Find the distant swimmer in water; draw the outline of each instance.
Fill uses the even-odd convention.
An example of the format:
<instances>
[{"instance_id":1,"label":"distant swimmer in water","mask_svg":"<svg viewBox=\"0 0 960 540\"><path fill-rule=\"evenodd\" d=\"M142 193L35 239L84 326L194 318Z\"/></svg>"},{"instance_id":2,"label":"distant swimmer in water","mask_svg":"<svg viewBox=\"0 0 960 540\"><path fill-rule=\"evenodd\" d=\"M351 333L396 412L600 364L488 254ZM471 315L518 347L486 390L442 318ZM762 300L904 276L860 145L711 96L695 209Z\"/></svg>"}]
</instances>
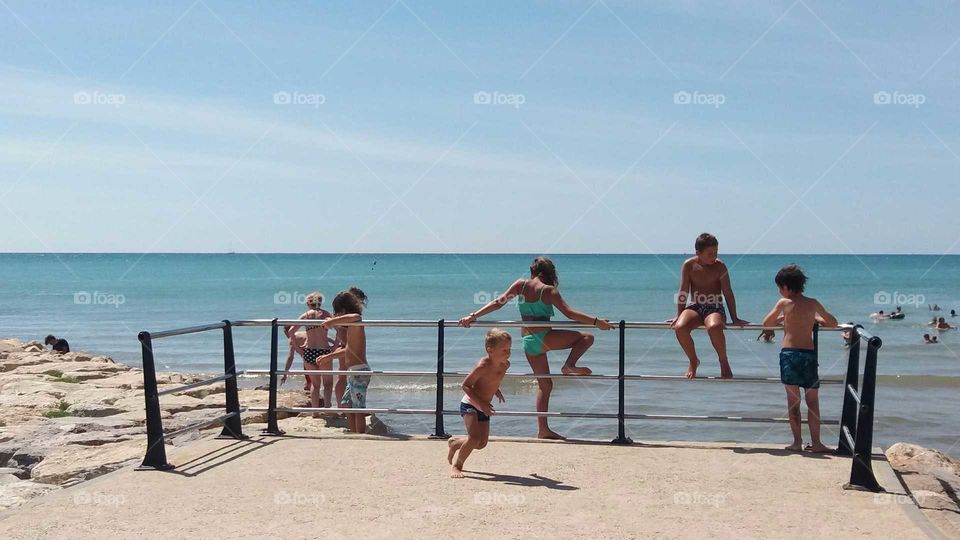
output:
<instances>
[{"instance_id":1,"label":"distant swimmer in water","mask_svg":"<svg viewBox=\"0 0 960 540\"><path fill-rule=\"evenodd\" d=\"M941 311L941 309L939 305L937 304L929 305L928 303L929 310L932 311Z\"/></svg>"},{"instance_id":2,"label":"distant swimmer in water","mask_svg":"<svg viewBox=\"0 0 960 540\"><path fill-rule=\"evenodd\" d=\"M924 343L927 344L934 344L939 343L938 340L937 336L932 336L931 338L930 334L925 334L923 335Z\"/></svg>"},{"instance_id":3,"label":"distant swimmer in water","mask_svg":"<svg viewBox=\"0 0 960 540\"><path fill-rule=\"evenodd\" d=\"M889 318L895 320L900 320L904 319L906 314L902 312L902 308L899 306L897 306L896 310L891 313L888 317Z\"/></svg>"},{"instance_id":4,"label":"distant swimmer in water","mask_svg":"<svg viewBox=\"0 0 960 540\"><path fill-rule=\"evenodd\" d=\"M891 317L882 310L879 311L870 315L870 318L877 319L888 319Z\"/></svg>"},{"instance_id":5,"label":"distant swimmer in water","mask_svg":"<svg viewBox=\"0 0 960 540\"><path fill-rule=\"evenodd\" d=\"M761 341L765 343L773 343L775 336L775 330L762 330L758 336L756 341Z\"/></svg>"},{"instance_id":6,"label":"distant swimmer in water","mask_svg":"<svg viewBox=\"0 0 960 540\"><path fill-rule=\"evenodd\" d=\"M460 326L469 327L481 317L501 308L514 298L518 298L518 307L523 321L547 322L555 315L554 308L570 319L603 330L609 330L613 328L609 321L598 316L592 317L569 306L558 289L559 281L554 263L548 257L537 257L530 265L530 279L517 279L505 292L482 307L459 321ZM521 327L523 350L535 374L550 374L547 352L571 349L561 371L563 375L590 375L591 369L577 366L577 362L594 343L594 334L583 331L553 329L549 327ZM536 411L547 412L554 381L549 378L537 378L539 389L536 399ZM548 428L547 417L541 415L538 419L538 438L557 439L564 438Z\"/></svg>"},{"instance_id":7,"label":"distant swimmer in water","mask_svg":"<svg viewBox=\"0 0 960 540\"><path fill-rule=\"evenodd\" d=\"M950 312L951 316L952 317L956 317L956 311L953 309L952 308Z\"/></svg>"},{"instance_id":8,"label":"distant swimmer in water","mask_svg":"<svg viewBox=\"0 0 960 540\"><path fill-rule=\"evenodd\" d=\"M733 374L728 360L724 329L727 317L723 302L729 307L732 324L742 326L750 323L738 317L736 303L726 265L718 257L718 239L710 233L702 233L695 241L695 255L682 263L679 289L676 299L677 316L667 321L675 331L676 337L690 363L684 377L694 379L700 364L691 332L696 328L704 325L718 356L721 378L732 378Z\"/></svg>"},{"instance_id":9,"label":"distant swimmer in water","mask_svg":"<svg viewBox=\"0 0 960 540\"><path fill-rule=\"evenodd\" d=\"M940 317L937 322L936 327L937 330L946 330L953 329L954 327L947 323L943 317Z\"/></svg>"}]
</instances>

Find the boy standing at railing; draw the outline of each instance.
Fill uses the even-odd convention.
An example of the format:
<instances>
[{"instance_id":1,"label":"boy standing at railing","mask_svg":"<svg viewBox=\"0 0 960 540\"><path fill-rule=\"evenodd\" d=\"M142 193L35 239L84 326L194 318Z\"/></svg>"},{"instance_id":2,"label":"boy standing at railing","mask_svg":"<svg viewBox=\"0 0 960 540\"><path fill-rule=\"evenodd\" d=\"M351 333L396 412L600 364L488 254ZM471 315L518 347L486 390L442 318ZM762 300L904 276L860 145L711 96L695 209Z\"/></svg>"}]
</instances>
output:
<instances>
[{"instance_id":1,"label":"boy standing at railing","mask_svg":"<svg viewBox=\"0 0 960 540\"><path fill-rule=\"evenodd\" d=\"M818 371L817 355L813 340L813 329L816 323L829 327L837 327L837 320L817 300L803 295L807 278L797 265L792 264L782 268L774 278L782 297L764 319L763 326L775 326L782 313L784 327L783 346L780 355L781 382L786 386L788 414L794 441L786 450L803 451L801 431L800 388L804 388L808 412L808 422L812 443L806 450L818 453L830 452L831 449L822 444L820 437L820 415L818 393L820 382Z\"/></svg>"},{"instance_id":2,"label":"boy standing at railing","mask_svg":"<svg viewBox=\"0 0 960 540\"><path fill-rule=\"evenodd\" d=\"M487 331L485 345L487 355L482 358L464 380L462 387L465 394L460 404L460 411L464 421L467 433L466 437L454 437L448 440L448 463L452 465L451 478L462 478L464 463L473 450L483 449L487 445L490 428L490 416L494 414L492 399L496 396L501 403L505 401L499 387L510 364L509 359L511 352L512 338L508 332L495 328Z\"/></svg>"},{"instance_id":3,"label":"boy standing at railing","mask_svg":"<svg viewBox=\"0 0 960 540\"><path fill-rule=\"evenodd\" d=\"M732 325L744 325L749 323L737 317L736 303L727 268L723 262L718 259L718 239L710 233L702 233L695 241L696 255L686 260L681 267L680 286L676 299L677 305L677 316L668 321L675 331L678 342L688 358L689 365L685 378L695 378L700 363L691 333L696 327L704 326L718 355L722 378L732 378L733 374L728 361L725 338L723 330L726 323L724 300L729 308Z\"/></svg>"},{"instance_id":4,"label":"boy standing at railing","mask_svg":"<svg viewBox=\"0 0 960 540\"><path fill-rule=\"evenodd\" d=\"M343 332L345 344L332 353L319 358L317 362L323 364L331 362L333 358L341 357L340 365L342 370L364 372L372 371L367 363L365 331L364 326L347 326ZM359 288L353 287L351 289L338 293L333 302L334 317L325 320L321 326L324 330L347 323L361 322L366 298L365 294ZM371 376L358 374L347 376L346 388L340 403L341 408L366 408L366 396ZM366 428L365 413L347 413L349 429L355 433L364 433Z\"/></svg>"}]
</instances>

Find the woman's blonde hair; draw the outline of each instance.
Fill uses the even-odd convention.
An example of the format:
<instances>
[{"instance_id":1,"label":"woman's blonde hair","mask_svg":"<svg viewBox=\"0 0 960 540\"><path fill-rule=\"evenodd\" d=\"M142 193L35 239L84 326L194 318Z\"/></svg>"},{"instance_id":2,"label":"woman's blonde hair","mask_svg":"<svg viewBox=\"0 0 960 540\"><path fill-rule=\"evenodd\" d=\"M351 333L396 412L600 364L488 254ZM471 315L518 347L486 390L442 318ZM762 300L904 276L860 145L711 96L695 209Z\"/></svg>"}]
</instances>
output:
<instances>
[{"instance_id":1,"label":"woman's blonde hair","mask_svg":"<svg viewBox=\"0 0 960 540\"><path fill-rule=\"evenodd\" d=\"M323 294L319 292L313 292L306 296L305 302L307 306L312 309L318 309L322 305L324 298Z\"/></svg>"}]
</instances>

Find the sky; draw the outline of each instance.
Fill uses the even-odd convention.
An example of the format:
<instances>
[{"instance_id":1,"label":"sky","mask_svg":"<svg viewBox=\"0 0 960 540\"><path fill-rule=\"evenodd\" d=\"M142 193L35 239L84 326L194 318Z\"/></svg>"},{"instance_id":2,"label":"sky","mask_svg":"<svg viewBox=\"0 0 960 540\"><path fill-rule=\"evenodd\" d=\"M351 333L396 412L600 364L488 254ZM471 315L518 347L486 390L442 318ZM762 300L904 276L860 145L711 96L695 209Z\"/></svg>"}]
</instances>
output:
<instances>
[{"instance_id":1,"label":"sky","mask_svg":"<svg viewBox=\"0 0 960 540\"><path fill-rule=\"evenodd\" d=\"M722 251L734 253L960 253L958 89L960 6L952 2L858 4L821 1L735 1L716 6L695 2L548 1L463 3L402 0L358 2L47 2L0 0L0 246L4 252L303 252L688 253L703 230L719 236Z\"/></svg>"}]
</instances>

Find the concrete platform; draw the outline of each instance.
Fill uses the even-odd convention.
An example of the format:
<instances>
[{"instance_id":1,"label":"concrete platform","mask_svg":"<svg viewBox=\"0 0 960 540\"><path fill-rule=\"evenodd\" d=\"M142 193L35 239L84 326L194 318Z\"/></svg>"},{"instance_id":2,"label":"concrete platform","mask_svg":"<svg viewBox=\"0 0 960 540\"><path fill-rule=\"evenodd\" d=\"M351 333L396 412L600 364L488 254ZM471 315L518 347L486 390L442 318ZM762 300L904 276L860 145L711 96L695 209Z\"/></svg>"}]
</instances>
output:
<instances>
[{"instance_id":1,"label":"concrete platform","mask_svg":"<svg viewBox=\"0 0 960 540\"><path fill-rule=\"evenodd\" d=\"M280 438L258 437L245 441L204 439L182 448L168 448L168 459L178 467L171 472L121 470L92 481L54 493L0 515L0 538L225 538L250 537L299 538L390 538L457 537L705 538L811 537L840 538L924 538L929 532L902 500L909 499L841 489L850 472L849 458L790 453L767 445L665 443L622 447L599 443L552 443L498 438L468 460L466 479L450 479L446 441L345 436L332 438L298 434ZM877 475L886 488L902 492L890 469Z\"/></svg>"}]
</instances>

